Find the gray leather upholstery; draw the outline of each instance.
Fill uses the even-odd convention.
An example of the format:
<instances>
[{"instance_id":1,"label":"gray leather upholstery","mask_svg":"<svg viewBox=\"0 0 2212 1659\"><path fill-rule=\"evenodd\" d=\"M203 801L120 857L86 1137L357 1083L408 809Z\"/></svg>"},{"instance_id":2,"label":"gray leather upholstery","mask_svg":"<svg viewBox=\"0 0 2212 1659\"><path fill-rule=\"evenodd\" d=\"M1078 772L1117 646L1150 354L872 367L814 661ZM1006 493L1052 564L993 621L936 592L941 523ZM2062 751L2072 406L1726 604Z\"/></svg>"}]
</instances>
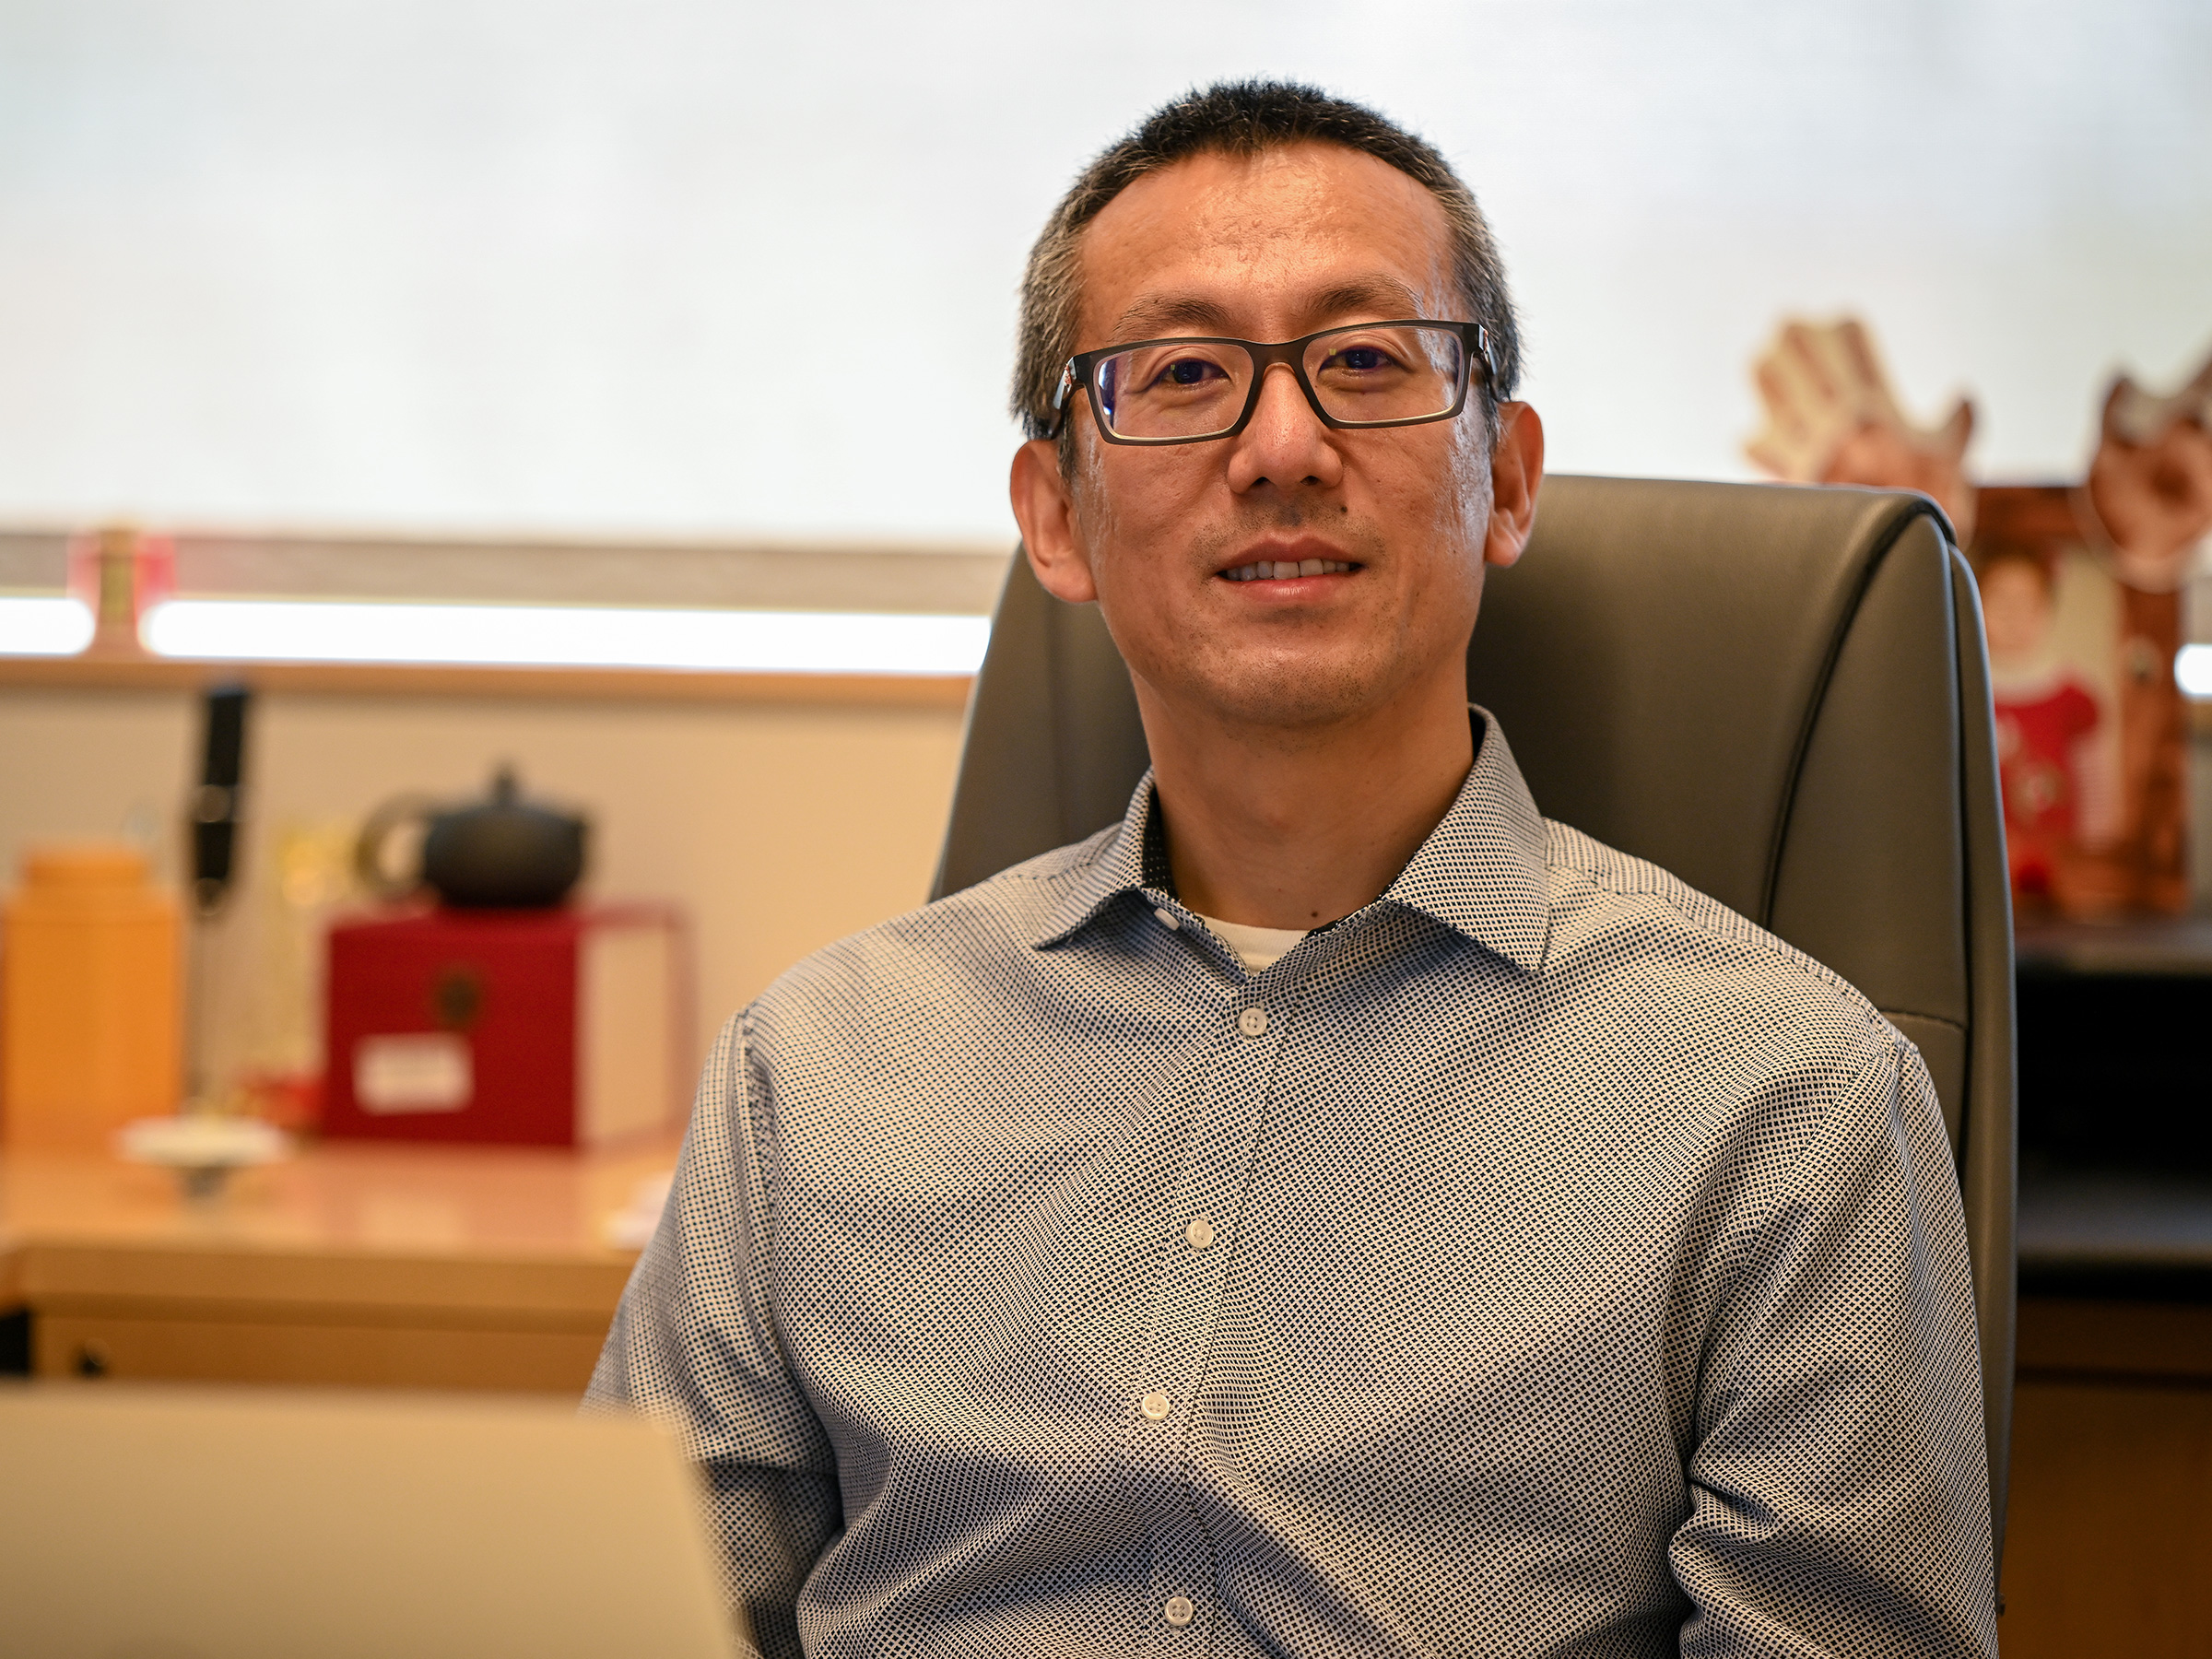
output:
<instances>
[{"instance_id":1,"label":"gray leather upholstery","mask_svg":"<svg viewBox=\"0 0 2212 1659\"><path fill-rule=\"evenodd\" d=\"M1790 941L1856 984L1924 1052L1959 1161L1974 1269L1996 1544L2001 1560L2013 1366L2015 1159L2011 924L1987 670L1975 584L1931 503L1914 494L1551 476L1543 483L1536 534L1519 566L1491 573L1469 659L1470 697L1498 714L1541 810L1623 850L1652 860ZM1118 819L1147 757L1126 672L1094 607L1068 607L1044 594L1018 557L1010 573L974 697L936 893L949 892Z\"/></svg>"}]
</instances>

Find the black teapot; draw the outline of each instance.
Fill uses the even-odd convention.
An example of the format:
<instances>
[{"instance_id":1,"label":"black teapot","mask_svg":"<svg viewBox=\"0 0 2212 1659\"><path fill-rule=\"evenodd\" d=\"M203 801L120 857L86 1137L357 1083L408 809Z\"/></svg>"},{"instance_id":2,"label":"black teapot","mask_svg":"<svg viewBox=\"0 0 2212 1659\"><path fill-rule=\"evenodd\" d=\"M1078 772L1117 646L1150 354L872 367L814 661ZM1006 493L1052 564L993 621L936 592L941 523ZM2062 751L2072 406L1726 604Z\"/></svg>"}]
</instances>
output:
<instances>
[{"instance_id":1,"label":"black teapot","mask_svg":"<svg viewBox=\"0 0 2212 1659\"><path fill-rule=\"evenodd\" d=\"M427 886L447 905L466 908L541 908L560 904L582 874L588 826L583 818L522 799L514 769L502 765L494 776L489 800L444 806L419 795L400 796L379 806L365 822L356 846L355 868L364 886L380 897L396 900ZM387 841L402 826L419 821L424 825L418 872L396 877L386 866Z\"/></svg>"}]
</instances>

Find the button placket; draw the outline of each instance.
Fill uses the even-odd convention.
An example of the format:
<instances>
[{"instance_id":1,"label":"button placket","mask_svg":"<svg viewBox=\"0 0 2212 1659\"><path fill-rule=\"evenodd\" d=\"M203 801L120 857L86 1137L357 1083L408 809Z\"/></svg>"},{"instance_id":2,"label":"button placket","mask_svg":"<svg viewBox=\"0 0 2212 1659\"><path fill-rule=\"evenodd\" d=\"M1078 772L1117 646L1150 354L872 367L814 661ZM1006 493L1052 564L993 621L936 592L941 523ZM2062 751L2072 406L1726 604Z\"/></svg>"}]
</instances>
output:
<instances>
[{"instance_id":1,"label":"button placket","mask_svg":"<svg viewBox=\"0 0 2212 1659\"><path fill-rule=\"evenodd\" d=\"M1131 1422L1131 1460L1158 1509L1147 1520L1151 1547L1150 1650L1168 1659L1199 1653L1214 1577L1211 1546L1194 1506L1188 1464L1193 1439L1194 1395L1212 1339L1232 1252L1213 1246L1233 1230L1276 1076L1288 1021L1249 1003L1234 1011L1189 1118L1189 1140L1162 1244L1164 1252ZM1179 1624L1166 1613L1179 1604L1188 1615Z\"/></svg>"}]
</instances>

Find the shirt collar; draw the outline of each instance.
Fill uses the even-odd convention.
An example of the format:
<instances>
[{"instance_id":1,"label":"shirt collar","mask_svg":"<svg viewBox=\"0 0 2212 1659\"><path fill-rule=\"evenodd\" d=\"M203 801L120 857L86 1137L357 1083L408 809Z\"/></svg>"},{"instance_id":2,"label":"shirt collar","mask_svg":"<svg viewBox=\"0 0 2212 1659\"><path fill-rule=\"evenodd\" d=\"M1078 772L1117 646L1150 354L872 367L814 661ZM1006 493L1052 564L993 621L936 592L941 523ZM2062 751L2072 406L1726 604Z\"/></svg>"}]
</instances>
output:
<instances>
[{"instance_id":1,"label":"shirt collar","mask_svg":"<svg viewBox=\"0 0 2212 1659\"><path fill-rule=\"evenodd\" d=\"M1478 708L1471 710L1477 732L1476 759L1451 808L1375 904L1394 904L1426 914L1528 972L1540 969L1549 924L1544 824L1496 719ZM1149 769L1137 784L1121 825L1088 864L1070 871L1061 895L1047 910L1034 943L1041 947L1062 943L1124 893L1140 893L1149 905L1173 899Z\"/></svg>"}]
</instances>

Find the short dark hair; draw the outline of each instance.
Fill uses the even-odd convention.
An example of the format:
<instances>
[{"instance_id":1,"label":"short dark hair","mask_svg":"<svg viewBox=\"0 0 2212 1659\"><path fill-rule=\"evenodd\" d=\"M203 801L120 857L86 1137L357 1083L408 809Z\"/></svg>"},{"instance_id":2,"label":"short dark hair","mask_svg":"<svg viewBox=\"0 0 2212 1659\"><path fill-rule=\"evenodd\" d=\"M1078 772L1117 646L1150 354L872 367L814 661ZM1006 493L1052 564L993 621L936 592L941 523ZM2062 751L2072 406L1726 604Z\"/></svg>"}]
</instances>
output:
<instances>
[{"instance_id":1,"label":"short dark hair","mask_svg":"<svg viewBox=\"0 0 2212 1659\"><path fill-rule=\"evenodd\" d=\"M1408 175L1431 192L1443 210L1453 245L1454 276L1472 321L1483 324L1492 343L1496 372L1478 391L1494 434L1499 400L1512 396L1522 369L1518 328L1494 240L1471 192L1437 148L1365 107L1293 82L1219 82L1165 105L1089 163L1059 203L1030 253L1022 283L1012 411L1031 439L1053 431L1052 402L1064 365L1076 349L1080 306L1079 250L1081 232L1113 198L1137 179L1200 153L1216 152L1246 158L1300 141L1330 143L1368 154Z\"/></svg>"}]
</instances>

